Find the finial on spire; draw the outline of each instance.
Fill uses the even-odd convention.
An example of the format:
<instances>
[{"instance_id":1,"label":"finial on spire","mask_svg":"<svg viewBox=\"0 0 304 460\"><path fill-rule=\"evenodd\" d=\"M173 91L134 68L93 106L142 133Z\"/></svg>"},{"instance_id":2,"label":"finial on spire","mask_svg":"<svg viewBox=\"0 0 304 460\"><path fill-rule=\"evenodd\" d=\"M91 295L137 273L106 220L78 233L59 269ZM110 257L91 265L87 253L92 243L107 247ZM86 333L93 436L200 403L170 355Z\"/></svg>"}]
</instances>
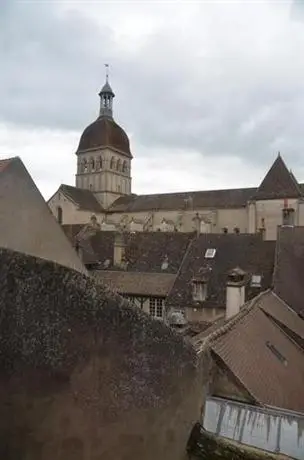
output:
<instances>
[{"instance_id":1,"label":"finial on spire","mask_svg":"<svg viewBox=\"0 0 304 460\"><path fill-rule=\"evenodd\" d=\"M278 153L278 157L281 157L281 154L279 150Z\"/></svg>"},{"instance_id":2,"label":"finial on spire","mask_svg":"<svg viewBox=\"0 0 304 460\"><path fill-rule=\"evenodd\" d=\"M100 99L100 111L99 116L103 116L112 118L113 116L113 99L115 96L109 83L109 64L105 63L107 64L104 64L106 73L106 81L104 85L99 93Z\"/></svg>"},{"instance_id":3,"label":"finial on spire","mask_svg":"<svg viewBox=\"0 0 304 460\"><path fill-rule=\"evenodd\" d=\"M106 77L106 82L108 82L109 76L109 64L105 63L107 64L103 64L105 65Z\"/></svg>"}]
</instances>

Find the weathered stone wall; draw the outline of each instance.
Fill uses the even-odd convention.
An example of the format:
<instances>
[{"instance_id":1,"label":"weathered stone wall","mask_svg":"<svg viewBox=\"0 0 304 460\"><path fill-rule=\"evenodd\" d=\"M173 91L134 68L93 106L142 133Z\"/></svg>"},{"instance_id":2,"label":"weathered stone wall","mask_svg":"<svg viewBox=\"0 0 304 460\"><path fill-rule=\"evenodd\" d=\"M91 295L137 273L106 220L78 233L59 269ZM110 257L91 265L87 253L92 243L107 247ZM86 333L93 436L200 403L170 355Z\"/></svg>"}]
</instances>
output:
<instances>
[{"instance_id":1,"label":"weathered stone wall","mask_svg":"<svg viewBox=\"0 0 304 460\"><path fill-rule=\"evenodd\" d=\"M242 444L220 437L218 437L203 430L197 424L193 430L188 446L189 458L192 460L232 460L290 460L290 458L284 455L274 454Z\"/></svg>"},{"instance_id":2,"label":"weathered stone wall","mask_svg":"<svg viewBox=\"0 0 304 460\"><path fill-rule=\"evenodd\" d=\"M7 250L0 249L0 458L7 460L166 460L179 460L185 457L185 449L191 429L199 417L204 395L202 368L208 366L207 354L200 363L192 346L159 321L154 321L141 311L131 308L120 297L108 292L86 276L53 263Z\"/></svg>"}]
</instances>

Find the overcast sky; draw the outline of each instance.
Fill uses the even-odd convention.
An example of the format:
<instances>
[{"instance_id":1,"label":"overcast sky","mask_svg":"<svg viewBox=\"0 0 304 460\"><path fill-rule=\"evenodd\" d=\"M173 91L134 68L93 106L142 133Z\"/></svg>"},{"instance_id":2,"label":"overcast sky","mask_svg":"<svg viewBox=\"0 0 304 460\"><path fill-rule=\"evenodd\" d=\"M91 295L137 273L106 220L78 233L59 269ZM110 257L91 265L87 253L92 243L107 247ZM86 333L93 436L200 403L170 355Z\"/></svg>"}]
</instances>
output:
<instances>
[{"instance_id":1,"label":"overcast sky","mask_svg":"<svg viewBox=\"0 0 304 460\"><path fill-rule=\"evenodd\" d=\"M148 193L237 187L258 185L279 151L298 179L304 182L304 2L287 0L253 1L134 1L26 1L0 0L0 158L20 155L44 196L51 196L62 182L74 185L76 165L75 151L83 129L97 117L99 105L97 94L104 81L104 62L110 63L110 81L116 95L114 102L114 117L128 133L134 158L132 167L133 193Z\"/></svg>"}]
</instances>

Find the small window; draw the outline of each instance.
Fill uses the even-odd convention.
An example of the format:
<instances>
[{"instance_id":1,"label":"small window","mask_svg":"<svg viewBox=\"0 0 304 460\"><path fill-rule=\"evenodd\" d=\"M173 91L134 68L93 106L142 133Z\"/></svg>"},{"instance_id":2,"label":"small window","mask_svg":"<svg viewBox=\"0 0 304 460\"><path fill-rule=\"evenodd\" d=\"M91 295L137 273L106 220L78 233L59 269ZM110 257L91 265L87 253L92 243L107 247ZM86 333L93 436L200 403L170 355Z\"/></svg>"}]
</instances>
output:
<instances>
[{"instance_id":1,"label":"small window","mask_svg":"<svg viewBox=\"0 0 304 460\"><path fill-rule=\"evenodd\" d=\"M91 158L90 161L89 165L90 163L90 169L91 171L95 171L95 162L94 158Z\"/></svg>"},{"instance_id":2,"label":"small window","mask_svg":"<svg viewBox=\"0 0 304 460\"><path fill-rule=\"evenodd\" d=\"M226 227L223 228L223 233L226 234L228 233L228 228Z\"/></svg>"},{"instance_id":3,"label":"small window","mask_svg":"<svg viewBox=\"0 0 304 460\"><path fill-rule=\"evenodd\" d=\"M207 282L193 281L192 286L192 296L194 301L205 301L207 297Z\"/></svg>"},{"instance_id":4,"label":"small window","mask_svg":"<svg viewBox=\"0 0 304 460\"><path fill-rule=\"evenodd\" d=\"M287 360L280 352L275 346L268 341L267 340L266 345L272 352L277 358L284 366L287 366Z\"/></svg>"},{"instance_id":5,"label":"small window","mask_svg":"<svg viewBox=\"0 0 304 460\"><path fill-rule=\"evenodd\" d=\"M261 279L262 279L261 275L252 275L251 280L251 287L261 287Z\"/></svg>"},{"instance_id":6,"label":"small window","mask_svg":"<svg viewBox=\"0 0 304 460\"><path fill-rule=\"evenodd\" d=\"M123 162L122 168L122 172L126 173L127 171L127 164L125 160Z\"/></svg>"},{"instance_id":7,"label":"small window","mask_svg":"<svg viewBox=\"0 0 304 460\"><path fill-rule=\"evenodd\" d=\"M240 232L240 231L239 227L234 227L234 232L235 234L239 234Z\"/></svg>"},{"instance_id":8,"label":"small window","mask_svg":"<svg viewBox=\"0 0 304 460\"><path fill-rule=\"evenodd\" d=\"M159 318L163 318L163 299L161 298L150 298L149 301L149 312L152 317Z\"/></svg>"},{"instance_id":9,"label":"small window","mask_svg":"<svg viewBox=\"0 0 304 460\"><path fill-rule=\"evenodd\" d=\"M205 258L214 258L216 253L216 249L210 248L208 248L205 253Z\"/></svg>"}]
</instances>

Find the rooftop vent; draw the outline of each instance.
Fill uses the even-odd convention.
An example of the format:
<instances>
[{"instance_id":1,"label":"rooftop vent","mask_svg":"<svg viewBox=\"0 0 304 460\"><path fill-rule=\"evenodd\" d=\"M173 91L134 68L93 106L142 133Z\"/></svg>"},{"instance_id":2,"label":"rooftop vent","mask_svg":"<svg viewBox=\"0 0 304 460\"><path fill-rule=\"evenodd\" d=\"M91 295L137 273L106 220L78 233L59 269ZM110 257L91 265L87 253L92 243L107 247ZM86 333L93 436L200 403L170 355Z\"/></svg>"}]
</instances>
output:
<instances>
[{"instance_id":1,"label":"rooftop vent","mask_svg":"<svg viewBox=\"0 0 304 460\"><path fill-rule=\"evenodd\" d=\"M268 341L267 340L266 345L272 352L277 358L284 366L287 366L287 360L273 344Z\"/></svg>"},{"instance_id":2,"label":"rooftop vent","mask_svg":"<svg viewBox=\"0 0 304 460\"><path fill-rule=\"evenodd\" d=\"M205 253L205 258L209 258L208 259L214 258L216 253L216 249L212 248L208 248Z\"/></svg>"},{"instance_id":3,"label":"rooftop vent","mask_svg":"<svg viewBox=\"0 0 304 460\"><path fill-rule=\"evenodd\" d=\"M164 258L164 259L161 265L161 269L163 270L167 270L169 265L169 262L167 254Z\"/></svg>"}]
</instances>

